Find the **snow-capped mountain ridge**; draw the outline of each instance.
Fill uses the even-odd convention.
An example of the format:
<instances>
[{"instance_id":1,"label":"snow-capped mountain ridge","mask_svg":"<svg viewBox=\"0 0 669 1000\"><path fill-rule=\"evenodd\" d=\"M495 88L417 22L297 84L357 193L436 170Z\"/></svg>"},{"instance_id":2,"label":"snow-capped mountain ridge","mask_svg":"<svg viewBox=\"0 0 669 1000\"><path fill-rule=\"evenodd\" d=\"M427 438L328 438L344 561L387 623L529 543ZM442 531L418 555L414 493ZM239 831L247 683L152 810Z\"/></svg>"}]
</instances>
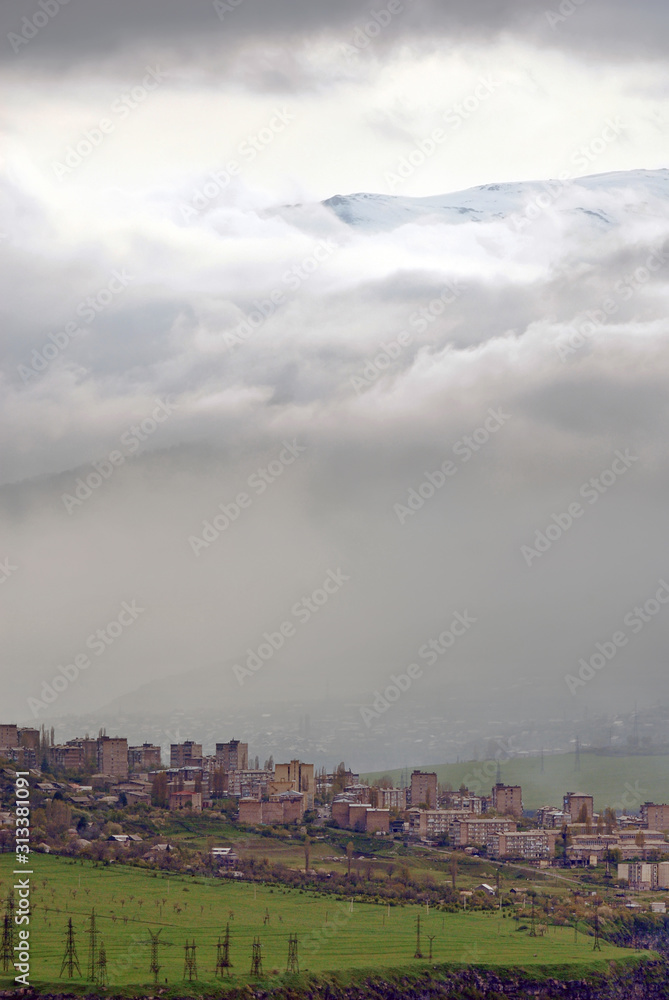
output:
<instances>
[{"instance_id":1,"label":"snow-capped mountain ridge","mask_svg":"<svg viewBox=\"0 0 669 1000\"><path fill-rule=\"evenodd\" d=\"M347 195L338 194L321 203L348 226L371 230L393 229L405 224L434 222L452 224L467 222L490 222L525 213L534 203L539 210L554 209L588 214L605 226L615 224L623 213L655 215L661 205L669 213L669 169L647 170L640 169L587 176L568 180L492 183L448 194L423 197L411 197L360 192Z\"/></svg>"}]
</instances>

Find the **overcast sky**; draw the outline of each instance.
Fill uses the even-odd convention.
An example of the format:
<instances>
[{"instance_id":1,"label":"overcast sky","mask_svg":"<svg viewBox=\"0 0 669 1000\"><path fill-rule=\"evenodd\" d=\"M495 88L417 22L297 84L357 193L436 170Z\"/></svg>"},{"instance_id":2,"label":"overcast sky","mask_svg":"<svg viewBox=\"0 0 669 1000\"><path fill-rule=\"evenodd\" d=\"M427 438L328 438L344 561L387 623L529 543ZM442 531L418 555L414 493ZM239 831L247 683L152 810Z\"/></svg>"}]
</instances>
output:
<instances>
[{"instance_id":1,"label":"overcast sky","mask_svg":"<svg viewBox=\"0 0 669 1000\"><path fill-rule=\"evenodd\" d=\"M41 0L15 0L0 11L1 148L0 215L2 373L0 377L2 712L23 721L98 707L152 679L219 663L230 678L230 698L251 699L254 691L324 697L326 678L362 708L461 614L476 619L442 656L403 697L447 699L477 689L511 715L541 693L547 711L616 710L666 697L667 606L636 629L627 612L651 599L669 574L666 546L667 241L669 237L667 7L659 2L467 2L325 3L314 0ZM337 194L441 195L475 186L563 178L532 219L524 212L540 188L489 190L485 219L458 223L428 215L402 226L385 201L370 203L378 225L350 226L318 203ZM39 717L28 702L80 652L92 661ZM286 621L294 627L280 651L242 685L233 670ZM626 640L586 684L565 680L621 629ZM422 505L410 492L450 461L446 482ZM88 637L123 613L121 632L98 655ZM325 603L307 616L295 607L334 577ZM526 549L549 524L557 538L535 557ZM585 187L567 181L613 172L620 177ZM96 470L104 469L90 495L76 483ZM607 483L592 501L585 484L603 474ZM204 529L220 513L230 526Z\"/></svg>"}]
</instances>

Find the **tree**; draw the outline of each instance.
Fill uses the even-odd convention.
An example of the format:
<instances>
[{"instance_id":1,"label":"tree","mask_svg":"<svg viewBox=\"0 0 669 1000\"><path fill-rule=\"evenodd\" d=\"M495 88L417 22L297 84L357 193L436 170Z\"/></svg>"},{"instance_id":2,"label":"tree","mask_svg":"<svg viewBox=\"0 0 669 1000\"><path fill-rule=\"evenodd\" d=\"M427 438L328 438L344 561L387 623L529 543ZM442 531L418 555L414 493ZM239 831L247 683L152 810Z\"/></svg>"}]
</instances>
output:
<instances>
[{"instance_id":1,"label":"tree","mask_svg":"<svg viewBox=\"0 0 669 1000\"><path fill-rule=\"evenodd\" d=\"M310 836L306 834L304 842L305 864L305 872L308 872L310 868L310 863L311 841Z\"/></svg>"},{"instance_id":2,"label":"tree","mask_svg":"<svg viewBox=\"0 0 669 1000\"><path fill-rule=\"evenodd\" d=\"M350 840L347 844L346 849L347 861L348 875L349 879L351 875L351 866L353 855L354 845Z\"/></svg>"},{"instance_id":3,"label":"tree","mask_svg":"<svg viewBox=\"0 0 669 1000\"><path fill-rule=\"evenodd\" d=\"M587 807L584 802L579 811L577 819L577 823L582 824L588 824L588 812Z\"/></svg>"},{"instance_id":4,"label":"tree","mask_svg":"<svg viewBox=\"0 0 669 1000\"><path fill-rule=\"evenodd\" d=\"M167 784L167 773L164 771L155 772L152 782L152 788L151 799L154 806L163 808L167 808L169 801Z\"/></svg>"},{"instance_id":5,"label":"tree","mask_svg":"<svg viewBox=\"0 0 669 1000\"><path fill-rule=\"evenodd\" d=\"M217 768L213 773L212 793L214 798L218 799L224 797L225 793L225 771L221 768Z\"/></svg>"},{"instance_id":6,"label":"tree","mask_svg":"<svg viewBox=\"0 0 669 1000\"><path fill-rule=\"evenodd\" d=\"M617 827L617 817L616 810L608 806L604 811L604 819L606 834L611 835Z\"/></svg>"}]
</instances>

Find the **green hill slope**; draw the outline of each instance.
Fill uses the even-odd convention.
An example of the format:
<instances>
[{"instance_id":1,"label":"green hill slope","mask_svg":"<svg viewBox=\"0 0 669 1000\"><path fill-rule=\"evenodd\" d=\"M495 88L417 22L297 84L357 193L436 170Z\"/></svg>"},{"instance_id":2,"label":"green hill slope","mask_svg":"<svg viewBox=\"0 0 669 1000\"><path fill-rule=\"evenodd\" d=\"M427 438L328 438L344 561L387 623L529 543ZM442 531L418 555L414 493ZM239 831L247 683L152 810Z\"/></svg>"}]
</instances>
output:
<instances>
[{"instance_id":1,"label":"green hill slope","mask_svg":"<svg viewBox=\"0 0 669 1000\"><path fill-rule=\"evenodd\" d=\"M544 805L561 806L564 793L571 791L580 791L594 795L597 811L611 805L619 811L636 812L644 801L669 802L669 755L643 756L610 756L581 752L578 771L575 754L544 756L543 769L540 757L516 757L500 763L501 777L504 783L522 785L524 809L534 810ZM464 782L472 791L489 795L497 774L497 761L478 761L429 766L421 766L421 770L436 771L439 781L457 788ZM400 783L404 769L370 773L363 776L372 781L386 774L392 777L396 785Z\"/></svg>"}]
</instances>

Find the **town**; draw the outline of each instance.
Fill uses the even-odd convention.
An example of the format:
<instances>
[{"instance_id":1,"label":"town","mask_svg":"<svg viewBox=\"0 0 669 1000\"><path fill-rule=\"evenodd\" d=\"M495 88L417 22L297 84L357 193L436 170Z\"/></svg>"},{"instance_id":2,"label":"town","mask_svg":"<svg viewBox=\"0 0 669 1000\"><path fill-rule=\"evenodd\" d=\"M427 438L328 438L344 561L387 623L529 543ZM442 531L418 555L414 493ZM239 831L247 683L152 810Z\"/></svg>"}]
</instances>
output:
<instances>
[{"instance_id":1,"label":"town","mask_svg":"<svg viewBox=\"0 0 669 1000\"><path fill-rule=\"evenodd\" d=\"M601 869L605 876L634 891L669 889L669 804L643 803L637 815L608 808L597 814L592 793L565 790L561 807L550 803L531 814L523 808L522 787L502 783L499 772L489 795L475 794L462 785L458 790L439 785L436 772L413 770L404 787L394 787L387 777L368 784L343 763L330 771L296 759L283 763L249 758L249 745L236 739L215 744L215 753L204 755L202 744L189 740L170 745L169 766L162 761L161 747L150 743L130 747L126 738L99 733L56 744L51 731L0 723L0 759L32 774L34 804L44 804L46 820L32 830L32 850L102 858L108 843L134 857L151 858L169 850L171 845L123 829L123 821L157 809L192 818L222 808L226 821L241 829L318 831L339 830L376 838L395 838L407 847L448 849L499 863L519 863L540 870L559 868ZM11 850L14 819L9 811L0 811L0 850ZM210 856L232 868L240 857L234 849L210 844ZM664 902L654 902L653 909L664 913ZM63 822L53 822L59 806ZM114 831L100 839L103 829Z\"/></svg>"}]
</instances>

